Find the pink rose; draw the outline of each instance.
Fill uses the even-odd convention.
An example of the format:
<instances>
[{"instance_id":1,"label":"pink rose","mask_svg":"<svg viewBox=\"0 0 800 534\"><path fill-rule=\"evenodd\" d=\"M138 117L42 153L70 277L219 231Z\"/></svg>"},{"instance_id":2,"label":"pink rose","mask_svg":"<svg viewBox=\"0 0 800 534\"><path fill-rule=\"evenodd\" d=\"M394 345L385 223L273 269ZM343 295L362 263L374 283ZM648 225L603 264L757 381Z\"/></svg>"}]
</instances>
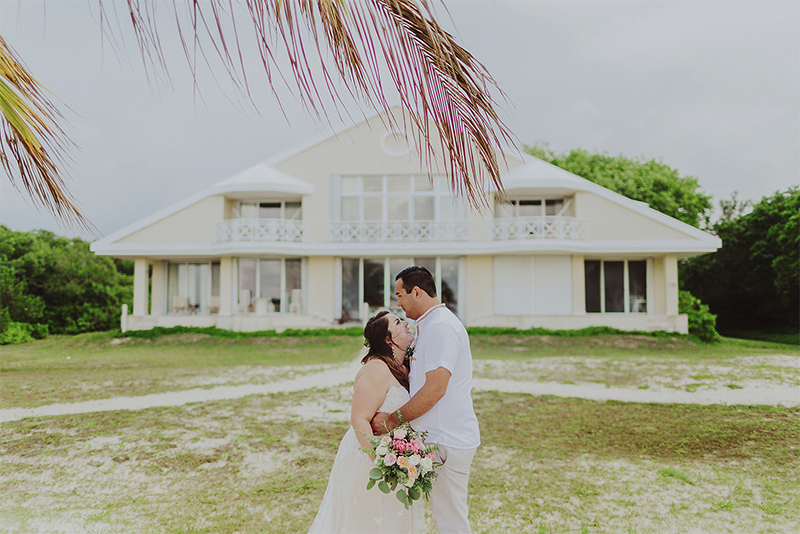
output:
<instances>
[{"instance_id":1,"label":"pink rose","mask_svg":"<svg viewBox=\"0 0 800 534\"><path fill-rule=\"evenodd\" d=\"M428 453L427 455L426 453L426 458L434 459L434 454L432 453Z\"/></svg>"},{"instance_id":2,"label":"pink rose","mask_svg":"<svg viewBox=\"0 0 800 534\"><path fill-rule=\"evenodd\" d=\"M392 444L392 448L398 452L400 453L404 453L405 452L407 448L406 443L404 440L399 439L395 439Z\"/></svg>"},{"instance_id":3,"label":"pink rose","mask_svg":"<svg viewBox=\"0 0 800 534\"><path fill-rule=\"evenodd\" d=\"M417 439L413 439L410 443L410 449L415 453L419 452L423 445L422 441Z\"/></svg>"},{"instance_id":4,"label":"pink rose","mask_svg":"<svg viewBox=\"0 0 800 534\"><path fill-rule=\"evenodd\" d=\"M397 460L397 458L395 454L390 452L384 456L383 459L384 463L387 467L395 464Z\"/></svg>"}]
</instances>

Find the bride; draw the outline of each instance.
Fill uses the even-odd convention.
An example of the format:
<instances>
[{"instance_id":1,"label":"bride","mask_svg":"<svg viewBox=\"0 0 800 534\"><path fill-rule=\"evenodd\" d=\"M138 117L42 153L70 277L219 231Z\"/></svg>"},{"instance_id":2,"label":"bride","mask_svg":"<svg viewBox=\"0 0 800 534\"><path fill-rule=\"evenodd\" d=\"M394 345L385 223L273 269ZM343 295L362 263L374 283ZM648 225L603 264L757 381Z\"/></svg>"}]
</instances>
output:
<instances>
[{"instance_id":1,"label":"bride","mask_svg":"<svg viewBox=\"0 0 800 534\"><path fill-rule=\"evenodd\" d=\"M404 365L406 350L414 338L406 322L384 310L368 320L363 332L370 350L362 360L363 366L356 375L351 410L351 427L341 441L319 511L308 534L357 533L376 533L416 534L422 530L423 514L421 502L407 510L394 493L384 494L378 488L366 489L373 458L359 449L370 447L369 438L372 434L371 421L376 412L390 413L398 409L409 400L408 385L408 368Z\"/></svg>"}]
</instances>

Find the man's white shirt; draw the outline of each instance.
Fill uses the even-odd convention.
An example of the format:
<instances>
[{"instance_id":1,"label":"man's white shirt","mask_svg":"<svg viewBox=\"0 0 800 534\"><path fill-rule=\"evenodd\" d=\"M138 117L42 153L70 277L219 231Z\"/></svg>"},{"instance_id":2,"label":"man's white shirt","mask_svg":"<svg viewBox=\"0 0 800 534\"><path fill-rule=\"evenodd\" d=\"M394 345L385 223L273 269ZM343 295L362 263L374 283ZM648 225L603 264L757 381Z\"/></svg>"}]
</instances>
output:
<instances>
[{"instance_id":1,"label":"man's white shirt","mask_svg":"<svg viewBox=\"0 0 800 534\"><path fill-rule=\"evenodd\" d=\"M428 432L427 441L438 443L447 447L466 449L476 448L480 443L480 436L478 422L474 412L471 395L472 361L469 338L465 328L456 316L442 304L431 309L418 319L416 324L417 332L414 354L415 360L411 362L410 380L410 395L414 396L422 387L426 380L426 373L441 367L447 369L451 374L445 395L427 412L413 421L415 429Z\"/></svg>"}]
</instances>

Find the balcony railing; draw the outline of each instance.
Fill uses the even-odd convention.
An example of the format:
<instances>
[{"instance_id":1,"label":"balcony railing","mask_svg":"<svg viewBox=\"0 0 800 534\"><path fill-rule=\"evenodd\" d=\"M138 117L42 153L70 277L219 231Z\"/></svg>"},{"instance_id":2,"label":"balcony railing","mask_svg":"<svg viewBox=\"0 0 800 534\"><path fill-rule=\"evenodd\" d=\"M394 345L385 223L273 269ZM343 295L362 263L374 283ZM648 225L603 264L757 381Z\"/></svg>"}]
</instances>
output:
<instances>
[{"instance_id":1,"label":"balcony railing","mask_svg":"<svg viewBox=\"0 0 800 534\"><path fill-rule=\"evenodd\" d=\"M496 219L492 222L491 233L493 240L537 239L569 239L584 240L588 239L588 220L562 216L533 217L520 217Z\"/></svg>"},{"instance_id":2,"label":"balcony railing","mask_svg":"<svg viewBox=\"0 0 800 534\"><path fill-rule=\"evenodd\" d=\"M261 242L304 242L305 228L305 223L301 221L278 219L230 219L215 224L214 231L214 242L254 241Z\"/></svg>"},{"instance_id":3,"label":"balcony railing","mask_svg":"<svg viewBox=\"0 0 800 534\"><path fill-rule=\"evenodd\" d=\"M328 239L332 242L456 242L469 240L469 226L467 221L412 221L369 222L347 221L333 222L328 224Z\"/></svg>"}]
</instances>

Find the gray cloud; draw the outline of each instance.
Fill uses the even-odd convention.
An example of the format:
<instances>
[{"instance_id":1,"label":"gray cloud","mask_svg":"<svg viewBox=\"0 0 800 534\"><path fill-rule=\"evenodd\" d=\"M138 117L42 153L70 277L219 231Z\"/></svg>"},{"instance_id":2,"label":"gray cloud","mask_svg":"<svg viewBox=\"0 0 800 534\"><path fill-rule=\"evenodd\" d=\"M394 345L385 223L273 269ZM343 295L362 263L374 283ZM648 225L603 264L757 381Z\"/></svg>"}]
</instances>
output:
<instances>
[{"instance_id":1,"label":"gray cloud","mask_svg":"<svg viewBox=\"0 0 800 534\"><path fill-rule=\"evenodd\" d=\"M742 197L755 199L797 183L800 176L800 44L798 28L800 5L796 2L564 1L532 2L449 2L438 14L449 26L451 17L461 42L489 68L512 103L503 117L523 144L547 139L554 150L575 148L660 159L685 174L698 176L702 187L718 201L737 189ZM279 88L288 123L259 71L256 51L245 48L253 96L260 115L233 90L222 72L215 78L202 68L198 79L199 97L168 17L161 29L173 87L148 81L125 18L121 14L116 39L128 50L119 57L107 40L103 46L94 1L49 2L0 0L0 33L17 50L36 77L68 105L69 133L80 149L72 153L71 173L73 190L90 218L106 235L327 129L302 110L287 88ZM76 231L60 228L48 214L38 212L4 180L0 180L0 222L16 229L46 228L69 236ZM348 106L358 120L357 107Z\"/></svg>"}]
</instances>

